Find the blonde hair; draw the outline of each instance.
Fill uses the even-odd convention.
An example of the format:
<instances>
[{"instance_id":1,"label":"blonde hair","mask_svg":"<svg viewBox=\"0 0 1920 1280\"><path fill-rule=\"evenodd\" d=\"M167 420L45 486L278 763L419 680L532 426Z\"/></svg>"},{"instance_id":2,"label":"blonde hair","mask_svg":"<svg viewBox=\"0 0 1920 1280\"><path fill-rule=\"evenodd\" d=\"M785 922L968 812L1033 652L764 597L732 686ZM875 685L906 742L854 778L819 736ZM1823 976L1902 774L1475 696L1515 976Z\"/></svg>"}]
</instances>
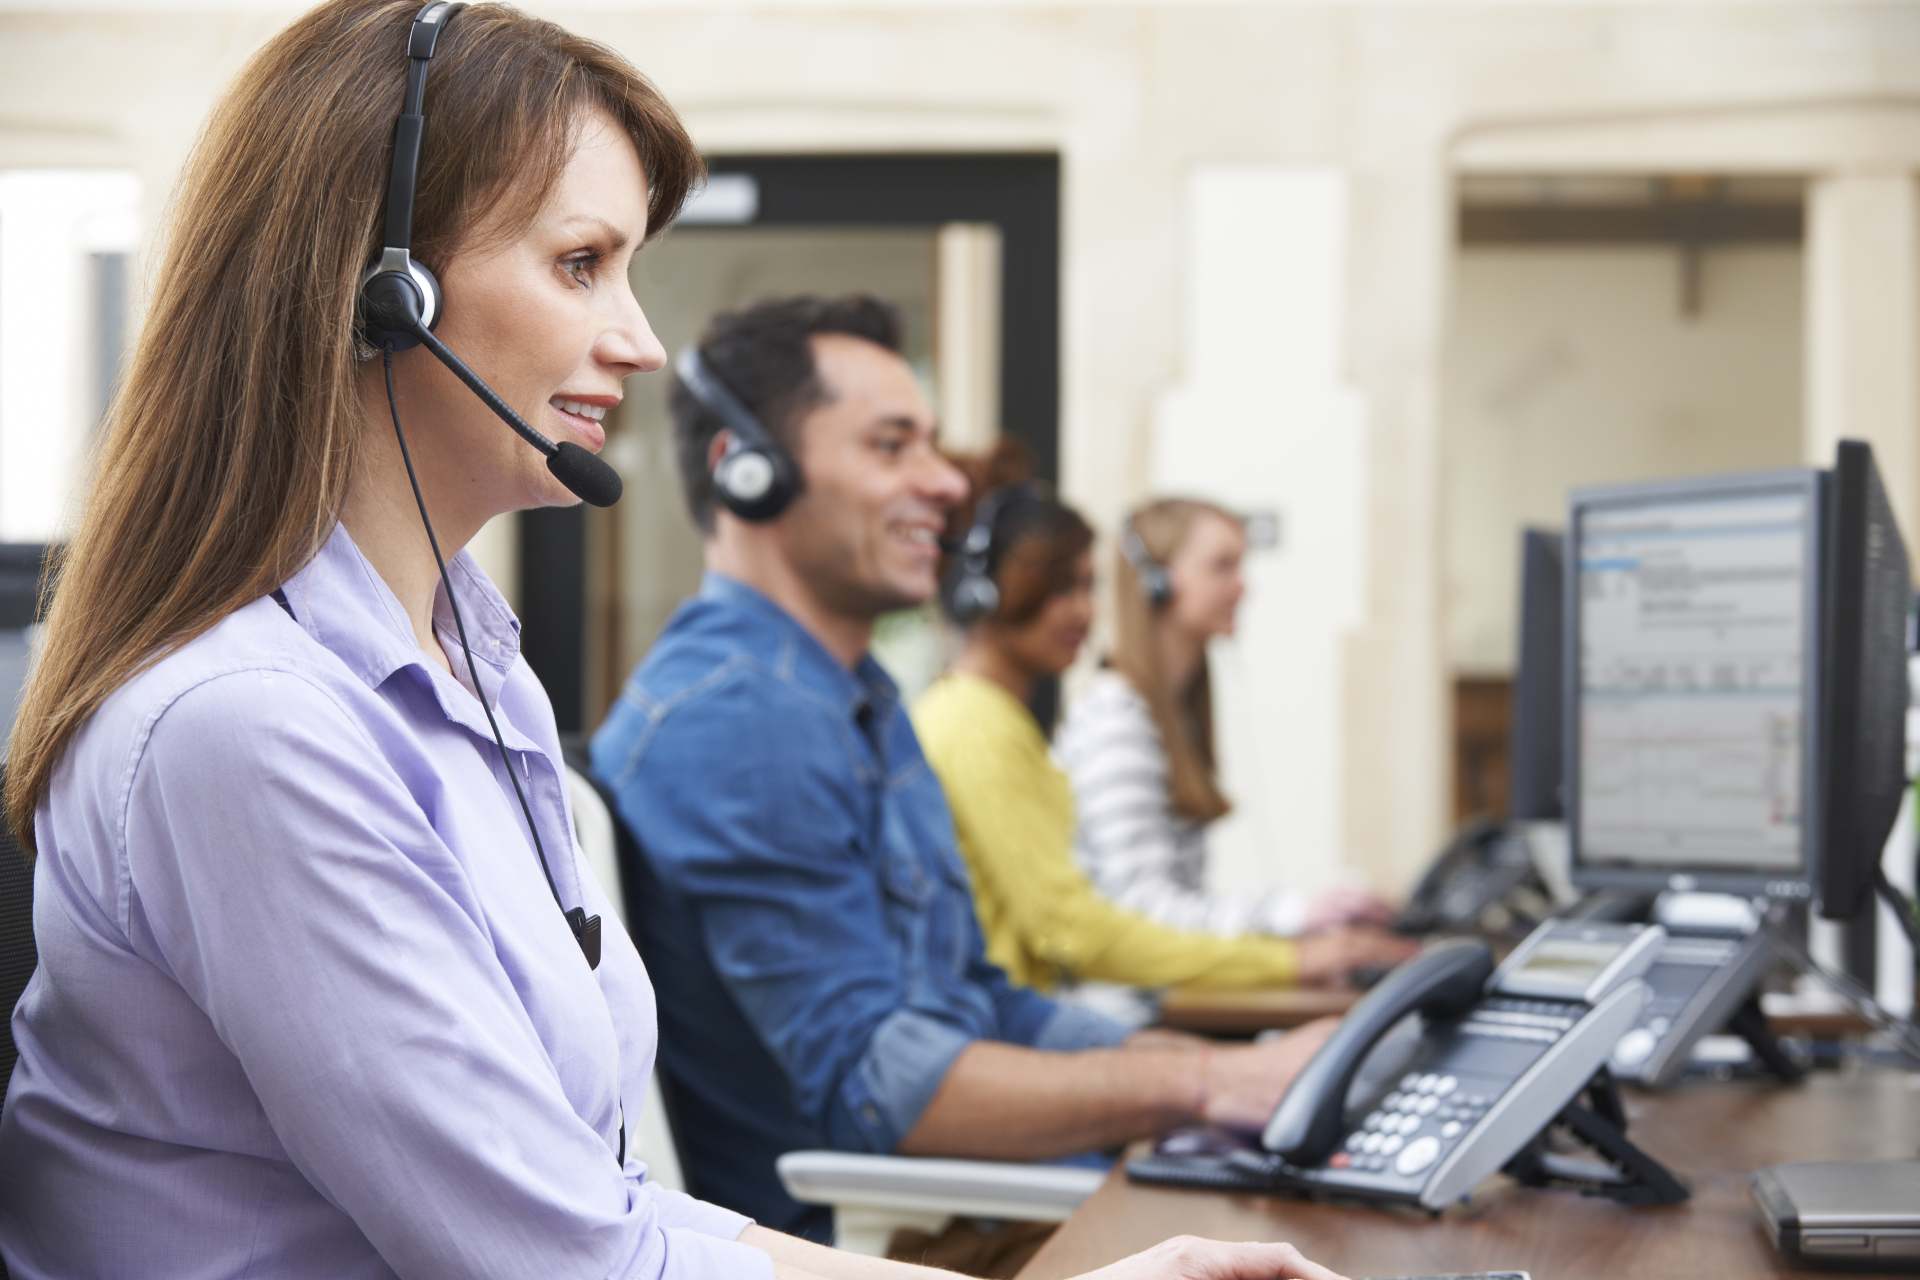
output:
<instances>
[{"instance_id":1,"label":"blonde hair","mask_svg":"<svg viewBox=\"0 0 1920 1280\"><path fill-rule=\"evenodd\" d=\"M361 446L353 325L360 276L377 251L391 141L402 95L407 37L419 0L331 0L305 14L255 55L215 108L176 191L168 245L140 337L105 424L79 529L50 572L45 644L27 683L9 744L4 816L25 849L33 850L33 815L70 740L110 694L139 671L281 584L315 555L337 521ZM703 169L697 151L664 97L618 53L502 4L480 4L462 11L442 35L427 84L427 134L415 203L414 256L435 270L482 233L510 239L530 224L569 161L580 116L595 109L609 113L632 139L648 181L649 230L669 224Z\"/></svg>"},{"instance_id":2,"label":"blonde hair","mask_svg":"<svg viewBox=\"0 0 1920 1280\"><path fill-rule=\"evenodd\" d=\"M1205 659L1184 688L1175 688L1163 667L1155 637L1157 616L1138 567L1123 549L1116 553L1116 639L1108 664L1125 676L1145 700L1168 757L1171 808L1179 815L1206 824L1226 815L1233 808L1217 780L1210 673ZM1217 517L1240 527L1241 517L1221 505L1197 499L1163 497L1134 510L1127 522L1148 556L1165 567L1203 517Z\"/></svg>"}]
</instances>

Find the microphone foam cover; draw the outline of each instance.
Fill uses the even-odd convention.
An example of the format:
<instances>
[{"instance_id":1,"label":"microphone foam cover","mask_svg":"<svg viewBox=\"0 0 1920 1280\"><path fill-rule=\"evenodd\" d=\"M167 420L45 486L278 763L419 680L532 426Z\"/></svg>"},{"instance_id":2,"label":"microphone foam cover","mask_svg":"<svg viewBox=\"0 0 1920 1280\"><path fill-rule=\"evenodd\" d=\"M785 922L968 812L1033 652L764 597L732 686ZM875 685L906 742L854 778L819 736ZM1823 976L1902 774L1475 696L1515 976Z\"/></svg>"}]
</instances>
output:
<instances>
[{"instance_id":1,"label":"microphone foam cover","mask_svg":"<svg viewBox=\"0 0 1920 1280\"><path fill-rule=\"evenodd\" d=\"M623 491L623 482L613 468L592 453L571 442L561 441L547 460L548 469L567 489L588 503L600 507L609 507L619 500Z\"/></svg>"}]
</instances>

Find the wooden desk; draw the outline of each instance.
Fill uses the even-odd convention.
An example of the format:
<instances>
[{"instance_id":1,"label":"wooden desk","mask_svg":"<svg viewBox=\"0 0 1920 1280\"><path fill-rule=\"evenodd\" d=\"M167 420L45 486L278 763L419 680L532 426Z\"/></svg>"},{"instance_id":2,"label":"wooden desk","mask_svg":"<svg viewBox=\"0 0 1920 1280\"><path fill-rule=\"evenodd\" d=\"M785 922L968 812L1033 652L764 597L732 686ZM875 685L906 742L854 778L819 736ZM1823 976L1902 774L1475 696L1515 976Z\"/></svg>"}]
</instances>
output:
<instances>
[{"instance_id":1,"label":"wooden desk","mask_svg":"<svg viewBox=\"0 0 1920 1280\"><path fill-rule=\"evenodd\" d=\"M1161 1001L1158 1024L1170 1029L1215 1036L1251 1036L1267 1030L1289 1029L1323 1016L1343 1016L1362 993L1350 990L1301 988L1224 991L1174 988L1166 993ZM1778 1035L1834 1039L1863 1036L1872 1030L1871 1024L1849 1009L1773 1015L1768 1020Z\"/></svg>"},{"instance_id":2,"label":"wooden desk","mask_svg":"<svg viewBox=\"0 0 1920 1280\"><path fill-rule=\"evenodd\" d=\"M1740 1280L1836 1274L1787 1268L1772 1247L1748 1196L1748 1174L1765 1164L1809 1159L1888 1159L1920 1157L1920 1074L1877 1073L1854 1076L1822 1075L1795 1089L1755 1084L1697 1086L1660 1095L1628 1094L1632 1131L1637 1141L1689 1181L1694 1195L1685 1205L1635 1210L1565 1191L1532 1190L1498 1176L1485 1182L1469 1203L1435 1218L1416 1210L1135 1186L1118 1169L1020 1274L1020 1280L1060 1280L1111 1262L1181 1233L1233 1240L1290 1240L1313 1258L1353 1278L1521 1267L1538 1280Z\"/></svg>"}]
</instances>

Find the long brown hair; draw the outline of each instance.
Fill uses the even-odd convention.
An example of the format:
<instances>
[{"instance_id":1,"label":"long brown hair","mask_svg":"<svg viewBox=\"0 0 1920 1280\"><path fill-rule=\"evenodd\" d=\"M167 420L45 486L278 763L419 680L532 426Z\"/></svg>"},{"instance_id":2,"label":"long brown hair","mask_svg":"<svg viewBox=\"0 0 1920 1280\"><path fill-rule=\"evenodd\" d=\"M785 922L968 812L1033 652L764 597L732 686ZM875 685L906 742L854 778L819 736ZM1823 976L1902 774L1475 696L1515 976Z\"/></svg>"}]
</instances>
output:
<instances>
[{"instance_id":1,"label":"long brown hair","mask_svg":"<svg viewBox=\"0 0 1920 1280\"><path fill-rule=\"evenodd\" d=\"M1162 667L1155 637L1156 615L1137 567L1123 550L1116 553L1116 642L1108 663L1123 674L1145 699L1169 759L1171 808L1180 815L1206 824L1226 815L1233 806L1218 784L1210 674L1206 660L1184 688L1174 688ZM1163 498L1144 505L1128 518L1147 555L1164 567L1179 550L1198 520L1215 516L1239 526L1241 517L1218 504L1191 498Z\"/></svg>"},{"instance_id":2,"label":"long brown hair","mask_svg":"<svg viewBox=\"0 0 1920 1280\"><path fill-rule=\"evenodd\" d=\"M316 553L337 521L361 449L353 322L359 277L376 252L393 130L403 89L407 33L419 0L331 0L307 13L255 55L216 107L176 190L167 247L137 347L107 418L79 528L53 572L45 643L25 689L9 745L4 815L25 848L33 849L33 814L71 738L109 695L140 670L284 582ZM629 133L648 180L649 230L669 224L703 169L688 134L660 93L617 53L499 3L471 6L447 26L433 61L426 97L428 127L415 205L413 255L436 271L467 244L521 235L566 167L581 114L604 109Z\"/></svg>"}]
</instances>

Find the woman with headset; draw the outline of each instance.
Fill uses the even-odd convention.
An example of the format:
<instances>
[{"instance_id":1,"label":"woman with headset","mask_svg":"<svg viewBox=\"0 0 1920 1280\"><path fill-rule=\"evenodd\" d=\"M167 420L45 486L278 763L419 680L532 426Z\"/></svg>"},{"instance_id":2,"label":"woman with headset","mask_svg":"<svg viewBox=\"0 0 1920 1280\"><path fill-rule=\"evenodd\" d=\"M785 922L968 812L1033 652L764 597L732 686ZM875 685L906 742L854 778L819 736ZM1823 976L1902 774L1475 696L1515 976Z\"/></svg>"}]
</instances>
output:
<instances>
[{"instance_id":1,"label":"woman with headset","mask_svg":"<svg viewBox=\"0 0 1920 1280\"><path fill-rule=\"evenodd\" d=\"M618 54L506 7L330 0L267 43L220 102L184 177L144 327L108 424L6 762L6 820L35 854L37 970L13 1020L20 1056L0 1122L0 1250L15 1280L57 1276L902 1277L932 1273L810 1246L653 1184L626 1139L655 1055L653 994L629 938L597 927L609 904L575 857L552 709L518 650L518 622L463 547L490 518L513 510L617 497L618 480L592 457L626 378L665 362L628 283L632 254L671 221L702 165L665 99ZM1177 1241L1098 1273L1112 1280L1330 1275L1287 1248Z\"/></svg>"},{"instance_id":2,"label":"woman with headset","mask_svg":"<svg viewBox=\"0 0 1920 1280\"><path fill-rule=\"evenodd\" d=\"M1253 894L1211 894L1206 890L1207 828L1232 808L1217 779L1209 644L1234 634L1244 590L1245 529L1239 516L1217 504L1182 497L1151 501L1127 517L1116 558L1116 633L1112 653L1072 705L1056 740L1055 756L1071 781L1080 818L1074 847L1078 862L1106 897L1170 927L1232 935L1254 932L1291 936L1341 925L1386 923L1393 914L1385 902L1363 890L1339 886L1312 897L1278 886Z\"/></svg>"},{"instance_id":3,"label":"woman with headset","mask_svg":"<svg viewBox=\"0 0 1920 1280\"><path fill-rule=\"evenodd\" d=\"M1248 935L1225 937L1169 927L1107 900L1073 861L1078 814L1069 780L1051 760L1044 730L1030 706L1034 692L1074 663L1093 619L1092 529L1074 509L1030 487L1005 483L1010 463L1005 451L970 464L977 499L943 592L947 610L964 628L963 646L951 669L920 696L912 717L928 758L943 783L972 881L990 957L1016 980L1040 989L1094 983L1151 989L1183 984L1246 988L1297 983L1340 983L1355 969L1391 965L1411 954L1411 944L1375 931L1336 930L1295 940Z\"/></svg>"}]
</instances>

